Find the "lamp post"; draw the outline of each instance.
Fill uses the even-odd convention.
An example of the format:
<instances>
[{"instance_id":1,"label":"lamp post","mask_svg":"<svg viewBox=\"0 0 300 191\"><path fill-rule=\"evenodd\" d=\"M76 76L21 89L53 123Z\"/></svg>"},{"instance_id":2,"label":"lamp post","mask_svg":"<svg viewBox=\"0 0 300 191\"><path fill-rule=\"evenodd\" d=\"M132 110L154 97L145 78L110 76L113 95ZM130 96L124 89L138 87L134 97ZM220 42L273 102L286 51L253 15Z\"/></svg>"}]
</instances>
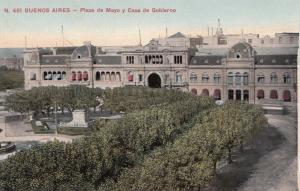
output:
<instances>
[{"instance_id":1,"label":"lamp post","mask_svg":"<svg viewBox=\"0 0 300 191\"><path fill-rule=\"evenodd\" d=\"M55 103L54 108L55 106L54 110L55 108L55 114L54 112L55 116L55 135L59 134L58 133L58 129L57 120L57 103L55 100L54 105Z\"/></svg>"}]
</instances>

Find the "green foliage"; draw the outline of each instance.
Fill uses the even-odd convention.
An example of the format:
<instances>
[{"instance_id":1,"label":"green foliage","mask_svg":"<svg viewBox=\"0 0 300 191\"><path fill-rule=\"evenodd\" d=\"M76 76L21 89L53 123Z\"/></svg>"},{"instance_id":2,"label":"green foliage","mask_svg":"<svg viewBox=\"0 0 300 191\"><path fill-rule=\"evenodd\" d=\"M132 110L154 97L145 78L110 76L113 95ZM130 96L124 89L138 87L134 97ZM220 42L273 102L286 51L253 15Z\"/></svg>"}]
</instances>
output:
<instances>
[{"instance_id":1,"label":"green foliage","mask_svg":"<svg viewBox=\"0 0 300 191\"><path fill-rule=\"evenodd\" d=\"M87 109L94 106L98 104L95 99L97 95L101 94L98 88L94 90L84 86L76 85L66 87L59 87L53 86L32 88L31 90L28 90L14 94L6 98L6 104L7 108L17 112L23 113L33 111L37 114L44 112L50 113L50 108L58 107L62 109L67 109L68 111L72 111L76 109Z\"/></svg>"},{"instance_id":2,"label":"green foliage","mask_svg":"<svg viewBox=\"0 0 300 191\"><path fill-rule=\"evenodd\" d=\"M63 95L56 92L59 88L47 87L53 88L51 94L47 89L43 92L36 90L22 96L36 95L35 100L41 93L45 93L45 99L36 104L32 101L33 106L27 106L42 111L44 107L52 106L53 100L60 105L71 110L77 107L86 107L95 104L82 97L86 96L91 99L101 95L105 100L107 109L114 111L123 111L127 113L120 119L111 121L97 120L92 128L96 132L89 137L85 137L68 144L56 142L49 143L20 152L0 164L0 188L7 190L95 190L100 186L100 190L198 190L210 183L214 176L216 162L229 154L233 148L250 139L256 135L262 127L266 125L266 121L260 109L245 103L229 102L222 106L215 108L211 98L194 96L187 93L171 91L160 89L136 88L121 88L91 91L81 87L64 87L69 100L65 99ZM79 100L71 98L80 94ZM116 102L121 103L122 107L117 106Z\"/></svg>"},{"instance_id":3,"label":"green foliage","mask_svg":"<svg viewBox=\"0 0 300 191\"><path fill-rule=\"evenodd\" d=\"M90 135L92 133L92 129L88 127L59 127L58 129L58 133L60 134L71 135L69 136L82 135Z\"/></svg>"},{"instance_id":4,"label":"green foliage","mask_svg":"<svg viewBox=\"0 0 300 191\"><path fill-rule=\"evenodd\" d=\"M191 97L191 95L180 91L163 89L154 89L143 87L121 87L117 88L105 90L103 97L104 97L104 108L111 111L116 112L121 112L119 111L127 112L144 109L149 107L153 105L168 104Z\"/></svg>"},{"instance_id":5,"label":"green foliage","mask_svg":"<svg viewBox=\"0 0 300 191\"><path fill-rule=\"evenodd\" d=\"M23 88L24 86L24 73L23 71L15 70L0 70L0 91L3 91L7 89Z\"/></svg>"},{"instance_id":6,"label":"green foliage","mask_svg":"<svg viewBox=\"0 0 300 191\"><path fill-rule=\"evenodd\" d=\"M114 122L108 122L105 126L101 123L97 123L99 132L89 137L86 137L70 144L66 144L63 150L56 151L62 153L63 157L57 157L55 163L62 163L62 168L55 171L60 172L64 183L59 182L58 187L62 185L67 186L77 186L75 179L81 180L82 184L89 186L90 185L97 186L110 179L116 179L124 168L130 168L143 161L144 156L161 146L165 145L169 142L174 140L181 133L185 131L188 127L187 123L193 122L192 117L198 112L206 109L212 107L213 103L211 99L198 97L187 94L188 99L169 104L165 104L155 105L143 110L132 112L127 114L122 118ZM14 186L12 182L8 182L6 178L3 182L4 188L10 188ZM29 182L35 181L34 175L24 178ZM0 167L0 181L6 175ZM46 160L44 154L36 160ZM37 177L38 182L46 181L42 178ZM43 190L44 186L40 184L36 186ZM13 176L12 180L16 181L16 176ZM24 153L18 153L15 155L24 155ZM44 163L40 168L46 168ZM55 175L53 182L57 182ZM18 162L14 164L18 167ZM24 159L25 163L28 161ZM36 152L40 152L38 149Z\"/></svg>"},{"instance_id":7,"label":"green foliage","mask_svg":"<svg viewBox=\"0 0 300 191\"><path fill-rule=\"evenodd\" d=\"M200 113L194 127L189 130L185 135L180 137L175 140L174 144L168 144L165 148L160 148L146 157L142 163L136 165L132 168L127 168L121 175L117 182L109 181L102 185L101 190L167 190L199 190L208 185L213 178L215 173L215 166L217 161L226 154L228 149L239 144L241 140L246 141L255 135L262 127L266 126L266 120L261 110L251 105L243 103L235 103L227 103L223 106L213 109L209 112L204 113Z\"/></svg>"}]
</instances>

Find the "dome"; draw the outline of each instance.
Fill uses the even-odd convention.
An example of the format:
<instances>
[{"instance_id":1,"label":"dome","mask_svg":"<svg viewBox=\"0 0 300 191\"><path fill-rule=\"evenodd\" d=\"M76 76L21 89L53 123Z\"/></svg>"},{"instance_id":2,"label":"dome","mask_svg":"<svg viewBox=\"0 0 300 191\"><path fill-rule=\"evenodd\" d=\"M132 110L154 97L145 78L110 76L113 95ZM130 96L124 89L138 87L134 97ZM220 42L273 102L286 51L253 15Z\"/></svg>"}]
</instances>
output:
<instances>
[{"instance_id":1,"label":"dome","mask_svg":"<svg viewBox=\"0 0 300 191\"><path fill-rule=\"evenodd\" d=\"M93 45L89 44L90 45L84 45L80 47L77 47L73 52L71 58L73 60L77 60L87 58L94 57L96 53L96 49Z\"/></svg>"},{"instance_id":2,"label":"dome","mask_svg":"<svg viewBox=\"0 0 300 191\"><path fill-rule=\"evenodd\" d=\"M249 44L244 42L239 42L241 43L238 43L231 47L229 51L228 57L231 58L237 58L235 59L244 58L250 58L254 56L254 51L253 47Z\"/></svg>"}]
</instances>

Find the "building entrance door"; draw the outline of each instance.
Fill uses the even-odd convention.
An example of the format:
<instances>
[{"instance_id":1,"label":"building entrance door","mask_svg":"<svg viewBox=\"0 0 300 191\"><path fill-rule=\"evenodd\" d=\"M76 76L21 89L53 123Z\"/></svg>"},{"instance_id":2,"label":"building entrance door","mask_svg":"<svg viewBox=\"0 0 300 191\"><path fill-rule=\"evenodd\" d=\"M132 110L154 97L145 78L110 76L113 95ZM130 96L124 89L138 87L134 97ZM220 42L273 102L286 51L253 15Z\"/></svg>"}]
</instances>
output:
<instances>
[{"instance_id":1,"label":"building entrance door","mask_svg":"<svg viewBox=\"0 0 300 191\"><path fill-rule=\"evenodd\" d=\"M161 79L159 75L155 73L154 73L150 75L149 74L148 81L148 86L154 88L161 88Z\"/></svg>"}]
</instances>

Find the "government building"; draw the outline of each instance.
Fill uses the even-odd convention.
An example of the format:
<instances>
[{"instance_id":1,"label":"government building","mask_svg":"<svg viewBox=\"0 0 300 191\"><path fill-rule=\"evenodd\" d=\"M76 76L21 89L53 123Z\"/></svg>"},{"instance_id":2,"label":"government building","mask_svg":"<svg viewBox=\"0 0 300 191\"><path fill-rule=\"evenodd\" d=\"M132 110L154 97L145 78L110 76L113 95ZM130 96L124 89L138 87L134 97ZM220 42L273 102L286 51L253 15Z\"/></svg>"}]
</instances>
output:
<instances>
[{"instance_id":1,"label":"government building","mask_svg":"<svg viewBox=\"0 0 300 191\"><path fill-rule=\"evenodd\" d=\"M25 49L23 53L24 57L25 89L42 86L66 86L74 84L84 85L90 87L111 88L123 86L147 86L157 88L167 88L188 91L196 95L203 95L210 96L217 100L245 100L251 103L276 102L280 101L287 105L296 102L297 72L297 57L299 33L276 33L274 37L266 36L261 37L257 34L223 34L222 28L218 28L215 33L204 36L188 37L179 32L173 35L162 38L154 38L147 45L127 46L95 46L88 42L79 47L62 47Z\"/></svg>"}]
</instances>

